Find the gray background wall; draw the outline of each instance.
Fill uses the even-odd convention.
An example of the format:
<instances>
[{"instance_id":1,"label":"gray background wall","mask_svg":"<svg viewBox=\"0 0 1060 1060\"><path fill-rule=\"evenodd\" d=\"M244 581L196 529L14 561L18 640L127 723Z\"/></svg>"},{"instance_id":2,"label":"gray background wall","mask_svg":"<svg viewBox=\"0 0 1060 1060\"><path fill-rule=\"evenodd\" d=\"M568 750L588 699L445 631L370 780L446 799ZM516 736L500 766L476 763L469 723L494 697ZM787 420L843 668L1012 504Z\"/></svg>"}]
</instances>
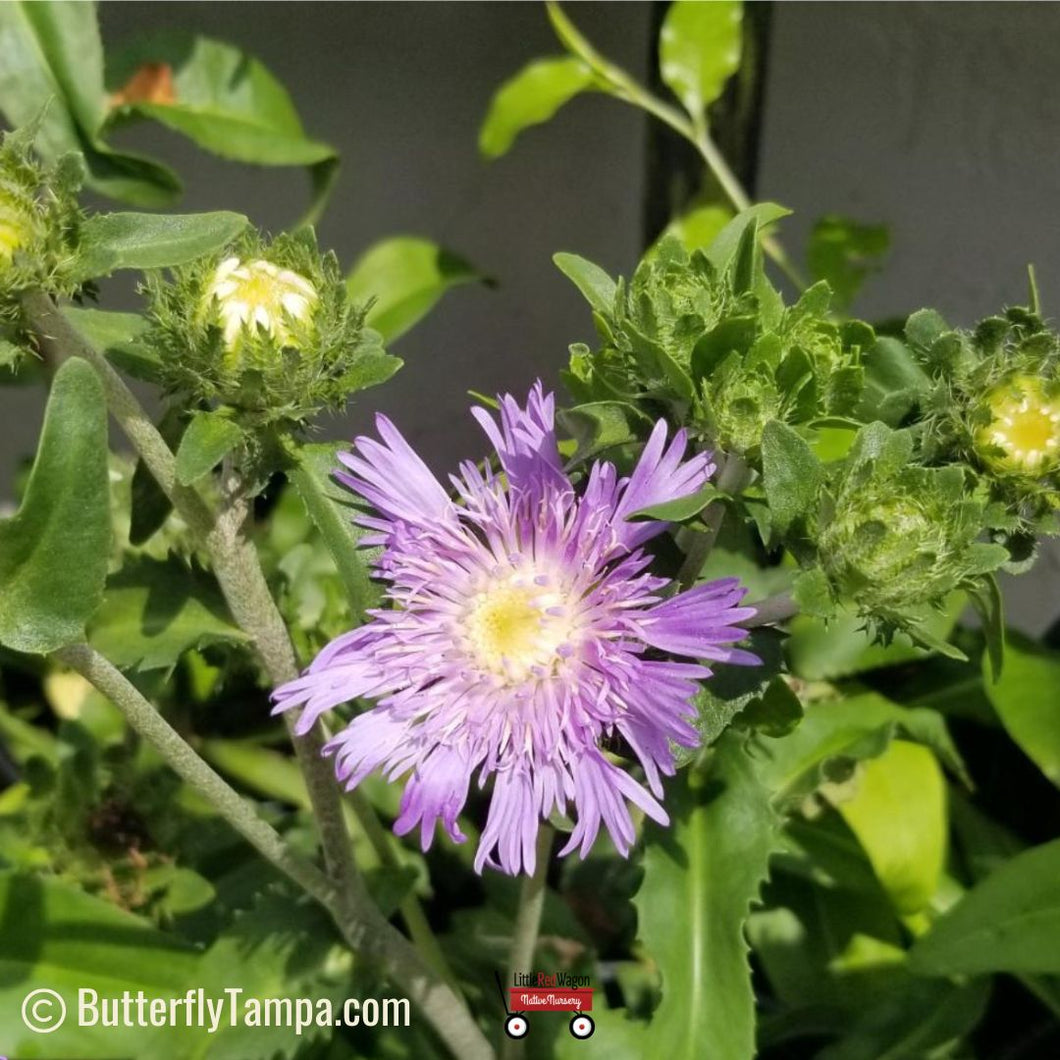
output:
<instances>
[{"instance_id":1,"label":"gray background wall","mask_svg":"<svg viewBox=\"0 0 1060 1060\"><path fill-rule=\"evenodd\" d=\"M339 147L344 163L340 184L319 234L347 263L378 237L402 232L428 235L465 255L498 280L498 289L462 288L395 347L407 366L385 389L364 394L345 421L324 424L337 437L362 428L376 406L393 414L439 470L480 451L477 433L466 414L466 390L524 389L538 375L550 382L565 361L567 345L592 331L580 299L550 264L554 250L572 249L617 272L631 269L640 248L645 126L638 113L597 96L576 100L550 124L527 134L508 157L488 165L476 157L476 131L493 89L530 57L557 52L541 5L534 3L103 3L101 7L105 42L166 25L199 31L248 47L289 86L309 131ZM757 192L796 209L783 238L799 254L813 219L830 210L891 225L895 247L888 270L869 285L858 308L866 316L899 314L929 303L961 325L1024 296L1026 262L1035 261L1046 309L1060 310L1060 246L1055 206L1060 185L1060 86L1054 69L1060 10L1056 4L780 3L774 9ZM164 131L143 127L125 138L170 160L188 181L183 209L237 208L266 228L281 228L298 216L305 190L300 172L250 169L209 159ZM649 3L572 4L572 14L599 48L645 79L651 55ZM18 457L32 447L40 416L39 394L0 388L0 495ZM1057 561L1049 555L1039 577L1015 583L1013 601L1021 626L1038 630L1056 613Z\"/></svg>"}]
</instances>

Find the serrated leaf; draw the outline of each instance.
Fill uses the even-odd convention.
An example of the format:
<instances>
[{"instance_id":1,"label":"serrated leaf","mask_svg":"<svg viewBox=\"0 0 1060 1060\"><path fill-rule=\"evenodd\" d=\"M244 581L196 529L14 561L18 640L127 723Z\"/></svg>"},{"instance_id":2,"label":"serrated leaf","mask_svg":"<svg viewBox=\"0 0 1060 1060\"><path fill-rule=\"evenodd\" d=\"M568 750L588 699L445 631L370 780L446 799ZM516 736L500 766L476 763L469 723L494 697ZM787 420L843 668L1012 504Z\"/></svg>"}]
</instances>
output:
<instances>
[{"instance_id":1,"label":"serrated leaf","mask_svg":"<svg viewBox=\"0 0 1060 1060\"><path fill-rule=\"evenodd\" d=\"M71 358L57 371L47 405L39 447L21 507L12 518L0 521L0 644L22 652L46 653L82 638L85 625L101 602L111 538L107 459L107 409L102 385L94 369L83 359Z\"/></svg>"},{"instance_id":2,"label":"serrated leaf","mask_svg":"<svg viewBox=\"0 0 1060 1060\"><path fill-rule=\"evenodd\" d=\"M157 383L160 378L161 361L157 351L142 340L149 328L148 320L138 314L66 306L60 311L84 339L122 371L147 382Z\"/></svg>"},{"instance_id":3,"label":"serrated leaf","mask_svg":"<svg viewBox=\"0 0 1060 1060\"><path fill-rule=\"evenodd\" d=\"M359 513L354 496L335 482L334 473L340 467L336 454L340 447L332 442L302 446L297 455L297 466L290 474L290 478L335 562L350 604L351 614L359 619L369 607L373 606L379 594L370 577L366 551L358 545L363 532L353 521Z\"/></svg>"},{"instance_id":4,"label":"serrated leaf","mask_svg":"<svg viewBox=\"0 0 1060 1060\"><path fill-rule=\"evenodd\" d=\"M737 0L716 0L707 4L694 0L675 0L669 7L661 29L659 41L659 63L662 80L669 86L696 122L700 120L705 109L719 97L726 83L739 67L741 56L742 4Z\"/></svg>"},{"instance_id":5,"label":"serrated leaf","mask_svg":"<svg viewBox=\"0 0 1060 1060\"><path fill-rule=\"evenodd\" d=\"M358 260L346 280L349 297L362 302L373 300L366 322L381 334L386 342L392 342L411 328L426 315L447 291L464 284L489 281L467 261L429 241L418 237L402 236L385 239L373 245Z\"/></svg>"},{"instance_id":6,"label":"serrated leaf","mask_svg":"<svg viewBox=\"0 0 1060 1060\"><path fill-rule=\"evenodd\" d=\"M586 259L572 253L560 252L553 255L553 260L558 269L571 280L596 312L607 315L613 311L617 284L603 269Z\"/></svg>"},{"instance_id":7,"label":"serrated leaf","mask_svg":"<svg viewBox=\"0 0 1060 1060\"><path fill-rule=\"evenodd\" d=\"M232 419L218 411L197 413L193 416L183 434L176 455L176 476L181 485L190 486L214 469L244 438L243 431Z\"/></svg>"},{"instance_id":8,"label":"serrated leaf","mask_svg":"<svg viewBox=\"0 0 1060 1060\"><path fill-rule=\"evenodd\" d=\"M1060 654L1040 647L1018 633L1010 632L1006 652L1005 668L1002 674L993 679L987 653L983 657L984 690L1009 735L1055 785L1060 786Z\"/></svg>"},{"instance_id":9,"label":"serrated leaf","mask_svg":"<svg viewBox=\"0 0 1060 1060\"><path fill-rule=\"evenodd\" d=\"M1060 840L1055 840L1014 856L972 889L933 924L932 928L917 941L909 955L910 969L918 974L939 976L974 975L1003 971L1022 973L1060 973L1060 865Z\"/></svg>"},{"instance_id":10,"label":"serrated leaf","mask_svg":"<svg viewBox=\"0 0 1060 1060\"><path fill-rule=\"evenodd\" d=\"M779 421L773 420L766 424L762 437L763 488L772 513L774 528L781 534L785 533L794 523L808 515L815 504L822 476L821 466L808 443L794 429Z\"/></svg>"},{"instance_id":11,"label":"serrated leaf","mask_svg":"<svg viewBox=\"0 0 1060 1060\"><path fill-rule=\"evenodd\" d=\"M864 422L881 421L892 427L897 427L913 408L930 392L931 380L919 365L906 345L896 338L882 337L861 356L865 370L864 387L857 413L858 418Z\"/></svg>"},{"instance_id":12,"label":"serrated leaf","mask_svg":"<svg viewBox=\"0 0 1060 1060\"><path fill-rule=\"evenodd\" d=\"M307 136L287 91L259 60L241 49L219 41L186 32L169 30L139 39L108 57L107 82L114 93L109 121L113 124L140 117L156 121L196 142L203 149L227 159L256 165L309 167L314 199L303 221L311 224L320 216L333 183L338 158L334 148ZM133 77L148 64L169 68L173 98L158 101L135 91Z\"/></svg>"},{"instance_id":13,"label":"serrated leaf","mask_svg":"<svg viewBox=\"0 0 1060 1060\"><path fill-rule=\"evenodd\" d=\"M232 240L246 227L248 220L242 215L227 210L201 214L167 215L136 213L93 214L82 226L80 252L75 273L77 279L84 280L105 275L120 269L149 269L180 265L218 249Z\"/></svg>"},{"instance_id":14,"label":"serrated leaf","mask_svg":"<svg viewBox=\"0 0 1060 1060\"><path fill-rule=\"evenodd\" d=\"M232 623L218 588L204 573L189 569L176 559L162 561L142 557L128 563L108 580L105 601L89 626L88 637L91 644L119 668L140 670L171 669L185 651L215 642L242 643L247 637Z\"/></svg>"},{"instance_id":15,"label":"serrated leaf","mask_svg":"<svg viewBox=\"0 0 1060 1060\"><path fill-rule=\"evenodd\" d=\"M182 997L190 985L198 982L199 956L191 947L97 897L92 897L59 879L0 871L0 908L3 912L0 957L0 1036L6 1049L16 1056L48 1055L101 1060L119 1055L137 1056L162 1055L158 1042L165 1030L128 1027L79 1026L75 1017L79 989L90 989L107 998L143 991L150 997ZM55 990L64 1000L70 1017L47 1038L47 1052L40 1053L42 1037L27 1028L20 1015L23 998L33 989Z\"/></svg>"},{"instance_id":16,"label":"serrated leaf","mask_svg":"<svg viewBox=\"0 0 1060 1060\"><path fill-rule=\"evenodd\" d=\"M741 727L751 729L764 735L775 738L783 737L795 729L802 719L804 712L801 702L786 681L779 674L769 683L761 696L751 701L739 714L737 720Z\"/></svg>"},{"instance_id":17,"label":"serrated leaf","mask_svg":"<svg viewBox=\"0 0 1060 1060\"><path fill-rule=\"evenodd\" d=\"M705 772L685 770L668 785L667 805L674 819L669 829L647 828L643 882L633 901L638 911L638 938L659 967L663 996L647 1029L630 1024L628 1032L654 1055L695 1060L707 1055L717 1060L747 1060L754 1056L754 1002L744 925L767 869L768 858L777 841L778 820L747 752L736 737L722 736Z\"/></svg>"},{"instance_id":18,"label":"serrated leaf","mask_svg":"<svg viewBox=\"0 0 1060 1060\"><path fill-rule=\"evenodd\" d=\"M70 2L31 3L13 0L0 4L0 108L13 127L25 126L39 119L40 127L34 146L50 162L71 151L84 154L88 183L94 190L138 206L153 208L169 206L181 193L181 182L169 168L153 160L132 153L115 151L105 144L100 134L106 96L103 84L103 55L94 4Z\"/></svg>"},{"instance_id":19,"label":"serrated leaf","mask_svg":"<svg viewBox=\"0 0 1060 1060\"><path fill-rule=\"evenodd\" d=\"M858 839L878 878L900 914L911 915L924 909L936 893L944 862L947 845L947 821L944 780L934 755L926 747L896 739L881 756L865 763L856 778L856 791L853 798L837 798L836 807Z\"/></svg>"},{"instance_id":20,"label":"serrated leaf","mask_svg":"<svg viewBox=\"0 0 1060 1060\"><path fill-rule=\"evenodd\" d=\"M482 155L491 159L499 157L508 151L519 134L529 127L547 122L569 100L593 86L593 73L586 63L576 57L541 58L530 63L500 87L493 96L487 113L479 132L479 150Z\"/></svg>"}]
</instances>

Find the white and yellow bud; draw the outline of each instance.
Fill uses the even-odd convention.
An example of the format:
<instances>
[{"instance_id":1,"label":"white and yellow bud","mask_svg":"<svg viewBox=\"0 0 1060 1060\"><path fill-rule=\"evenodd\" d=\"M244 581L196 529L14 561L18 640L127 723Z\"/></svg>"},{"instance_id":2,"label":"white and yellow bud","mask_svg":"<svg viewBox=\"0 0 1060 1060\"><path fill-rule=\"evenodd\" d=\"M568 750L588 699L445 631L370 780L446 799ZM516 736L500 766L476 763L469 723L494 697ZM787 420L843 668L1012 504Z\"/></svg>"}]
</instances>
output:
<instances>
[{"instance_id":1,"label":"white and yellow bud","mask_svg":"<svg viewBox=\"0 0 1060 1060\"><path fill-rule=\"evenodd\" d=\"M1040 381L1030 376L1019 376L997 387L986 396L985 402L990 414L990 421L977 432L976 445L983 460L997 470L1034 474L1053 468L1060 460L1060 397L1050 399Z\"/></svg>"},{"instance_id":2,"label":"white and yellow bud","mask_svg":"<svg viewBox=\"0 0 1060 1060\"><path fill-rule=\"evenodd\" d=\"M215 314L223 333L224 343L230 352L236 352L245 340L263 330L280 346L298 346L297 325L310 326L319 296L312 283L301 274L261 259L244 261L234 256L221 261L205 293L206 310Z\"/></svg>"}]
</instances>

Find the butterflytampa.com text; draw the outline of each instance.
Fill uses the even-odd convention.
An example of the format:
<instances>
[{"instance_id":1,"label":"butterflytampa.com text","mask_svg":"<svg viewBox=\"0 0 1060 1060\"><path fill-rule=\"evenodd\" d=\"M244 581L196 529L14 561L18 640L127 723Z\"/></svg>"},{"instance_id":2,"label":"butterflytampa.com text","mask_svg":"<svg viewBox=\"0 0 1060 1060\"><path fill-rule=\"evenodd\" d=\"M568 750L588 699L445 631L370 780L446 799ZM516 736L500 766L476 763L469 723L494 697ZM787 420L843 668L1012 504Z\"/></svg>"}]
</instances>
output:
<instances>
[{"instance_id":1,"label":"butterflytampa.com text","mask_svg":"<svg viewBox=\"0 0 1060 1060\"><path fill-rule=\"evenodd\" d=\"M92 988L80 988L77 993L77 1020L80 1027L196 1027L214 1034L225 1027L288 1027L300 1034L313 1028L350 1026L408 1027L410 1022L410 1002L404 998L351 998L336 1002L326 998L259 998L248 996L242 987L226 987L218 994L209 994L202 988L192 988L182 997L151 997L143 991L125 991L120 995L102 996Z\"/></svg>"}]
</instances>

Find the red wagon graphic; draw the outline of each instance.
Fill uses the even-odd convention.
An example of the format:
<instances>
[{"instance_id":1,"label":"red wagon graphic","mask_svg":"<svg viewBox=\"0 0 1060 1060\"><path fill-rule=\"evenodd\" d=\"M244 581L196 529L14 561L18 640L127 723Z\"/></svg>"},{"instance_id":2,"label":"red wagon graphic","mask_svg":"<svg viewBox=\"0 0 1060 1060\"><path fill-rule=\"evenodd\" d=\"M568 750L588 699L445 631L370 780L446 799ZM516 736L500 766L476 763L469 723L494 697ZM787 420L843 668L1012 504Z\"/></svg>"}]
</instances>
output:
<instances>
[{"instance_id":1,"label":"red wagon graphic","mask_svg":"<svg viewBox=\"0 0 1060 1060\"><path fill-rule=\"evenodd\" d=\"M505 1031L509 1038L521 1039L529 1033L529 1014L540 1012L572 1012L568 1030L574 1038L583 1040L591 1037L595 1030L595 1022L588 1013L592 1010L593 988L537 987L522 986L509 988L506 995L498 976L497 983L506 1012Z\"/></svg>"}]
</instances>

